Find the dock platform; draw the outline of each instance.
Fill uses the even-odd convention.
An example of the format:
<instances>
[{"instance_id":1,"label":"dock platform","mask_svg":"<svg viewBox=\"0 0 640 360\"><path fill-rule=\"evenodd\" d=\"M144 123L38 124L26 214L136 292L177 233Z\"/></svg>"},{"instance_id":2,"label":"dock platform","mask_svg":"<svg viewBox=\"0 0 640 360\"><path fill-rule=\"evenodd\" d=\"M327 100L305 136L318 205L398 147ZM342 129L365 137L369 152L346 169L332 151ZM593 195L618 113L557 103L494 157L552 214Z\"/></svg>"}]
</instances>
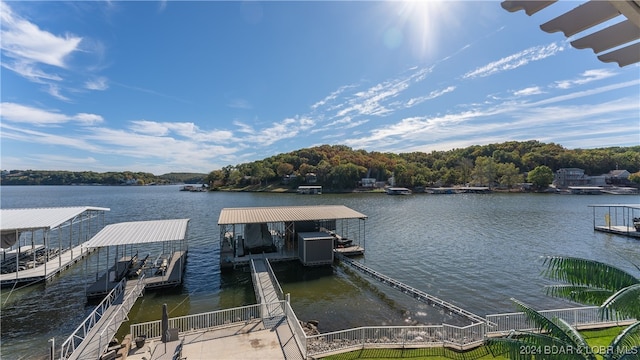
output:
<instances>
[{"instance_id":1,"label":"dock platform","mask_svg":"<svg viewBox=\"0 0 640 360\"><path fill-rule=\"evenodd\" d=\"M44 247L40 247L40 251L36 251L31 254L42 260L27 260L27 267L17 271L0 274L0 279L1 287L5 288L23 284L31 284L49 280L58 274L62 272L88 255L93 252L93 249L87 249L80 245L70 249L63 249L63 251L51 251L56 249L50 249L49 261L45 261L43 257L45 254L40 255L39 252L44 252L48 251ZM24 260L17 262L25 264Z\"/></svg>"},{"instance_id":2,"label":"dock platform","mask_svg":"<svg viewBox=\"0 0 640 360\"><path fill-rule=\"evenodd\" d=\"M640 239L640 232L635 225L640 222L640 204L597 204L588 206L593 209L593 227L594 231L626 236Z\"/></svg>"},{"instance_id":3,"label":"dock platform","mask_svg":"<svg viewBox=\"0 0 640 360\"><path fill-rule=\"evenodd\" d=\"M0 225L2 252L0 267L0 286L4 288L20 285L28 285L46 281L68 268L93 251L82 247L88 238L104 225L104 212L111 210L107 208L83 206L78 207L35 208L21 209L0 209Z\"/></svg>"},{"instance_id":4,"label":"dock platform","mask_svg":"<svg viewBox=\"0 0 640 360\"><path fill-rule=\"evenodd\" d=\"M593 228L596 231L632 237L640 239L640 231L637 231L634 227L630 226L597 226Z\"/></svg>"},{"instance_id":5,"label":"dock platform","mask_svg":"<svg viewBox=\"0 0 640 360\"><path fill-rule=\"evenodd\" d=\"M147 258L141 259L137 259L129 257L122 258L117 264L113 266L93 284L87 288L87 298L92 299L98 299L103 297L109 293L123 278L134 279L144 274L145 289L149 290L163 288L173 287L181 284L185 266L187 251L176 251L170 257L167 264L148 264Z\"/></svg>"}]
</instances>

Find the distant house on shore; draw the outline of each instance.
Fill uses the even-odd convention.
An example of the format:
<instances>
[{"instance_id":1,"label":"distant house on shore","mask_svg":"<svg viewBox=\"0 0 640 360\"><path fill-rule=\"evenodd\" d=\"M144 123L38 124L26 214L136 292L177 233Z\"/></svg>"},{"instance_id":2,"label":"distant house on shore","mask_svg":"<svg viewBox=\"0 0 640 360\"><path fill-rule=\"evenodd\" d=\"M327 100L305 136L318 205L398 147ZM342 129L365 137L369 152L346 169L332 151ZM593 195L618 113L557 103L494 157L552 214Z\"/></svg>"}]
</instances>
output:
<instances>
[{"instance_id":1,"label":"distant house on shore","mask_svg":"<svg viewBox=\"0 0 640 360\"><path fill-rule=\"evenodd\" d=\"M593 176L586 175L583 169L575 168L560 168L555 174L553 184L558 188L580 187L591 186L623 185L628 185L630 173L626 170L613 170L605 174Z\"/></svg>"}]
</instances>

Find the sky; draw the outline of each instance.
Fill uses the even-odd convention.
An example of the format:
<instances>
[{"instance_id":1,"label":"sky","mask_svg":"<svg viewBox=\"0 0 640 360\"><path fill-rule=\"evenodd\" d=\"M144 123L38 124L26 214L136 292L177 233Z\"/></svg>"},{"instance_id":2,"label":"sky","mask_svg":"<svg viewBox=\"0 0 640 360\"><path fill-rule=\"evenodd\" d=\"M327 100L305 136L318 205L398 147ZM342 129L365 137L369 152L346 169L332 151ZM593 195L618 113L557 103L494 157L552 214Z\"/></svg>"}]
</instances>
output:
<instances>
[{"instance_id":1,"label":"sky","mask_svg":"<svg viewBox=\"0 0 640 360\"><path fill-rule=\"evenodd\" d=\"M562 33L545 33L539 25L582 3L563 0L533 15L503 10L499 1L450 1L160 1L8 1L0 2L1 46L0 168L4 170L143 171L159 175L171 172L207 172L317 145L345 145L354 149L393 153L445 151L474 145L531 140L558 144L569 149L640 145L640 66L600 62L591 49L573 49Z\"/></svg>"}]
</instances>

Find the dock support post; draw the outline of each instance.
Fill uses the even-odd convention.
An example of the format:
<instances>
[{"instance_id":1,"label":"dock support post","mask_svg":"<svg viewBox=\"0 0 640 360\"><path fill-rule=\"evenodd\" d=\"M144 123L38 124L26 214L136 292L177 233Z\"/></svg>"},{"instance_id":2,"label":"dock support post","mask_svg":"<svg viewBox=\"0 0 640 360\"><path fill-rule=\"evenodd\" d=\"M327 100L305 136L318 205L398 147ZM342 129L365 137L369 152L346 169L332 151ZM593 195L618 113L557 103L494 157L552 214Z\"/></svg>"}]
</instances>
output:
<instances>
[{"instance_id":1,"label":"dock support post","mask_svg":"<svg viewBox=\"0 0 640 360\"><path fill-rule=\"evenodd\" d=\"M50 340L49 338L50 347L49 358L50 360L54 360L55 358L55 338L51 338Z\"/></svg>"}]
</instances>

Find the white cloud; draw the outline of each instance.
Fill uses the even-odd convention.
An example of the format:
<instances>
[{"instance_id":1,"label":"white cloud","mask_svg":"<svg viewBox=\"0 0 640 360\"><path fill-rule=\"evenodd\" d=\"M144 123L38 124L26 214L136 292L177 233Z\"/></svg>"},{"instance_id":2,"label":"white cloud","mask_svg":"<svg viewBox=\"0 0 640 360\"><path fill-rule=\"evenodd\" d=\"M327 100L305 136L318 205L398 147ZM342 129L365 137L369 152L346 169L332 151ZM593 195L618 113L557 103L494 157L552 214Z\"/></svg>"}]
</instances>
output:
<instances>
[{"instance_id":1,"label":"white cloud","mask_svg":"<svg viewBox=\"0 0 640 360\"><path fill-rule=\"evenodd\" d=\"M60 87L55 84L49 84L48 86L48 90L47 92L52 96L60 100L64 101L68 101L71 100L67 97L61 94L60 89Z\"/></svg>"},{"instance_id":2,"label":"white cloud","mask_svg":"<svg viewBox=\"0 0 640 360\"><path fill-rule=\"evenodd\" d=\"M65 60L71 53L77 50L83 38L68 34L61 36L57 36L51 33L42 30L36 25L16 15L5 2L0 2L0 17L2 20L1 32L2 42L2 50L6 56L13 58L19 62L30 63L40 63L63 68L67 67Z\"/></svg>"},{"instance_id":3,"label":"white cloud","mask_svg":"<svg viewBox=\"0 0 640 360\"><path fill-rule=\"evenodd\" d=\"M573 87L577 85L583 85L591 82L600 80L608 78L616 75L615 72L608 69L596 69L594 70L588 70L582 73L580 77L575 79L563 80L556 81L553 87L564 89L568 89Z\"/></svg>"},{"instance_id":4,"label":"white cloud","mask_svg":"<svg viewBox=\"0 0 640 360\"><path fill-rule=\"evenodd\" d=\"M464 79L479 77L484 77L496 74L500 72L511 70L525 65L531 62L543 59L556 54L564 50L564 47L554 43L552 43L546 46L539 46L531 47L520 52L503 58L476 69L463 75Z\"/></svg>"},{"instance_id":5,"label":"white cloud","mask_svg":"<svg viewBox=\"0 0 640 360\"><path fill-rule=\"evenodd\" d=\"M74 115L67 115L54 111L49 111L36 108L8 102L2 102L0 108L1 112L0 113L3 120L18 123L26 123L43 126L48 125L61 124L71 122L76 122L85 125L100 123L104 120L100 115L81 113Z\"/></svg>"},{"instance_id":6,"label":"white cloud","mask_svg":"<svg viewBox=\"0 0 640 360\"><path fill-rule=\"evenodd\" d=\"M97 90L101 91L106 90L109 88L108 84L108 80L104 77L99 77L95 78L85 82L85 88L89 90Z\"/></svg>"},{"instance_id":7,"label":"white cloud","mask_svg":"<svg viewBox=\"0 0 640 360\"><path fill-rule=\"evenodd\" d=\"M534 87L530 87L515 91L512 93L516 96L528 96L541 94L543 93L542 89L538 86L532 86Z\"/></svg>"}]
</instances>

